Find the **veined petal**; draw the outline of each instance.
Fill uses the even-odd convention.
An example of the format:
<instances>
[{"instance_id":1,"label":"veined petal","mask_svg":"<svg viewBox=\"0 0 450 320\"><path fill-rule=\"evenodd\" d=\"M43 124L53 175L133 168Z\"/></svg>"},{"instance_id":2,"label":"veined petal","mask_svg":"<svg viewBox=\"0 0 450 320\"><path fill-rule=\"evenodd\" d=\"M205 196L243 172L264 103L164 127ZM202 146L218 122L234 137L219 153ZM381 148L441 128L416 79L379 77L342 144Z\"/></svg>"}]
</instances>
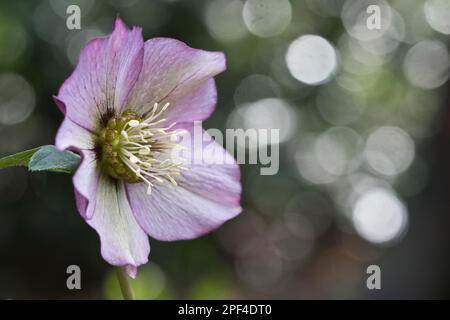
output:
<instances>
[{"instance_id":1,"label":"veined petal","mask_svg":"<svg viewBox=\"0 0 450 320\"><path fill-rule=\"evenodd\" d=\"M146 234L138 224L131 210L128 200L126 196L124 184L113 180L105 175L101 175L99 179L98 186L94 203L90 202L88 206L95 205L94 213L92 219L86 221L94 228L100 236L102 257L109 263L113 265L125 267L130 276L134 277L138 266L147 263L150 250L148 238Z\"/></svg>"},{"instance_id":2,"label":"veined petal","mask_svg":"<svg viewBox=\"0 0 450 320\"><path fill-rule=\"evenodd\" d=\"M178 186L174 186L168 183L154 186L151 196L146 193L146 186L142 184L131 184L126 186L128 195L133 212L142 228L151 236L160 240L178 240L195 238L215 229L228 220L234 217L241 212L240 201L241 188L239 167L231 156L219 145L215 141L204 145L204 149L188 152L187 156L194 160L177 180ZM186 141L182 144L190 148L190 143ZM202 162L199 161L202 156Z\"/></svg>"},{"instance_id":3,"label":"veined petal","mask_svg":"<svg viewBox=\"0 0 450 320\"><path fill-rule=\"evenodd\" d=\"M217 100L217 92L214 79L209 79L197 89L185 97L177 104L167 109L164 116L169 124L175 122L177 123L176 128L183 128L192 126L193 122L209 118L215 108Z\"/></svg>"},{"instance_id":4,"label":"veined petal","mask_svg":"<svg viewBox=\"0 0 450 320\"><path fill-rule=\"evenodd\" d=\"M72 121L89 130L94 129L102 115L120 111L130 91L138 78L142 66L143 52L143 46L142 29L136 26L130 31L118 17L114 25L114 29L111 35L107 37L93 39L81 51L78 64L71 76L64 82L58 93L57 100L64 103L66 114Z\"/></svg>"},{"instance_id":5,"label":"veined petal","mask_svg":"<svg viewBox=\"0 0 450 320\"><path fill-rule=\"evenodd\" d=\"M93 212L93 207L91 206L88 211L88 203L93 200L97 188L97 184L100 171L96 162L96 156L93 150L92 134L87 130L74 123L66 116L57 133L55 145L60 150L71 150L80 154L81 158L81 163L73 177L73 182L75 191L77 207L81 215L86 219L91 219Z\"/></svg>"},{"instance_id":6,"label":"veined petal","mask_svg":"<svg viewBox=\"0 0 450 320\"><path fill-rule=\"evenodd\" d=\"M153 106L155 102L162 104L168 102L172 105L163 116L170 123L174 121L185 122L196 120L202 120L208 117L214 110L216 101L216 90L212 78L216 75L225 70L225 58L222 52L210 52L191 48L177 40L165 38L155 38L144 42L144 57L142 69L139 78L130 94L126 107L143 114L149 111Z\"/></svg>"},{"instance_id":7,"label":"veined petal","mask_svg":"<svg viewBox=\"0 0 450 320\"><path fill-rule=\"evenodd\" d=\"M74 186L76 195L77 207L81 215L86 219L91 219L95 211L95 201L99 178L101 173L96 161L96 156L94 152L89 150L82 150L80 153L82 160L80 165L74 175L72 179ZM79 205L85 203L84 205Z\"/></svg>"},{"instance_id":8,"label":"veined petal","mask_svg":"<svg viewBox=\"0 0 450 320\"><path fill-rule=\"evenodd\" d=\"M75 123L66 116L58 130L56 137L55 142L57 149L62 150L91 150L94 148L93 137L92 133L84 128Z\"/></svg>"},{"instance_id":9,"label":"veined petal","mask_svg":"<svg viewBox=\"0 0 450 320\"><path fill-rule=\"evenodd\" d=\"M188 139L181 137L180 145L183 147L183 157L188 159L186 166L187 170L182 171L182 174L177 181L180 186L190 190L205 198L233 207L238 207L240 210L240 200L242 188L240 181L240 169L234 158L221 145L216 142L203 130L199 130L202 135L206 138L202 143L202 148L198 148ZM190 137L193 137L193 128L186 130L190 133Z\"/></svg>"}]
</instances>

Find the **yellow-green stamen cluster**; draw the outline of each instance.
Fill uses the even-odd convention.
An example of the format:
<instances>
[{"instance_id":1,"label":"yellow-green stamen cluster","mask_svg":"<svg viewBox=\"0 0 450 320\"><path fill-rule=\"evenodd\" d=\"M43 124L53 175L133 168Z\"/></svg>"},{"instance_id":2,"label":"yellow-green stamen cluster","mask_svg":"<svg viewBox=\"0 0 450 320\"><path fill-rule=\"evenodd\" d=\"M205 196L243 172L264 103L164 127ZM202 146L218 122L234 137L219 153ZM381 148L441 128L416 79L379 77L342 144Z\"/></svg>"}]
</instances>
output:
<instances>
[{"instance_id":1,"label":"yellow-green stamen cluster","mask_svg":"<svg viewBox=\"0 0 450 320\"><path fill-rule=\"evenodd\" d=\"M99 130L97 145L102 168L113 178L130 183L144 182L148 185L147 193L150 194L155 183L162 183L167 180L176 186L175 178L183 168L181 159L173 159L171 152L176 143L176 130L171 130L175 123L166 127L162 125L166 120L160 116L169 107L168 103L161 108L156 102L153 108L145 119L132 111L125 111L121 116L113 116L108 120L106 125Z\"/></svg>"}]
</instances>

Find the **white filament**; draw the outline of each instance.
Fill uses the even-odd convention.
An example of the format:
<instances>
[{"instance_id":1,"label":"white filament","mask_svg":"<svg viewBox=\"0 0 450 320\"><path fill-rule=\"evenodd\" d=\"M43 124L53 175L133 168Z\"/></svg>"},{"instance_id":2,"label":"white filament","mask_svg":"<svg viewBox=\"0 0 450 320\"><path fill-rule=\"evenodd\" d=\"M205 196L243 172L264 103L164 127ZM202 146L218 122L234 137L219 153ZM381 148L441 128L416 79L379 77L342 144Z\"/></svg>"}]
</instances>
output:
<instances>
[{"instance_id":1,"label":"white filament","mask_svg":"<svg viewBox=\"0 0 450 320\"><path fill-rule=\"evenodd\" d=\"M133 120L128 121L121 132L122 137L121 141L119 157L128 168L148 186L147 190L147 194L151 194L155 182L161 183L168 181L176 186L177 184L174 177L179 176L181 170L186 169L183 165L184 162L182 158L172 158L171 151L175 145L177 130L171 130L176 123L173 123L163 128L161 124L167 120L163 118L159 119L163 112L171 105L167 102L161 109L156 102L149 115L143 121Z\"/></svg>"}]
</instances>

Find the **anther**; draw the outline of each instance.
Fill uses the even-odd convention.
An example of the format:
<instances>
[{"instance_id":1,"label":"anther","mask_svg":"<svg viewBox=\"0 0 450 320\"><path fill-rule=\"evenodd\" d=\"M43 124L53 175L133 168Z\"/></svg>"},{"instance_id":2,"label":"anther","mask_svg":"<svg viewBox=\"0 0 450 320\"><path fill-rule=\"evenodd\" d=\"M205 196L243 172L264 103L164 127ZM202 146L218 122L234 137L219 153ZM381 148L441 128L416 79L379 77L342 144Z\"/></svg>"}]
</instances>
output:
<instances>
[{"instance_id":1,"label":"anther","mask_svg":"<svg viewBox=\"0 0 450 320\"><path fill-rule=\"evenodd\" d=\"M130 158L129 158L132 163L135 164L139 162L139 160L136 156L132 155L131 154Z\"/></svg>"},{"instance_id":2,"label":"anther","mask_svg":"<svg viewBox=\"0 0 450 320\"><path fill-rule=\"evenodd\" d=\"M139 150L139 154L142 155L146 155L150 154L150 148L148 147L144 147L140 149Z\"/></svg>"},{"instance_id":3,"label":"anther","mask_svg":"<svg viewBox=\"0 0 450 320\"><path fill-rule=\"evenodd\" d=\"M129 126L132 127L136 127L141 123L137 120L130 120L128 123Z\"/></svg>"}]
</instances>

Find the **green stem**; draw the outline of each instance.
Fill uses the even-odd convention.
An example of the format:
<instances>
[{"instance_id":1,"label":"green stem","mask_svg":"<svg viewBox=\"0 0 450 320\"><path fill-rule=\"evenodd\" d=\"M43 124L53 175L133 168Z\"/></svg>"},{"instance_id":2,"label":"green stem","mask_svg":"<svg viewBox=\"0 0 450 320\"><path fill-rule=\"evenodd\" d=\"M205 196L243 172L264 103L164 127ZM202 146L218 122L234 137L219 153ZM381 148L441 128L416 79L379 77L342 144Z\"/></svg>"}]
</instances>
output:
<instances>
[{"instance_id":1,"label":"green stem","mask_svg":"<svg viewBox=\"0 0 450 320\"><path fill-rule=\"evenodd\" d=\"M119 267L116 267L116 272L118 280L122 293L124 299L127 300L135 300L135 295L132 287L131 284L129 276L126 273L123 268Z\"/></svg>"}]
</instances>

